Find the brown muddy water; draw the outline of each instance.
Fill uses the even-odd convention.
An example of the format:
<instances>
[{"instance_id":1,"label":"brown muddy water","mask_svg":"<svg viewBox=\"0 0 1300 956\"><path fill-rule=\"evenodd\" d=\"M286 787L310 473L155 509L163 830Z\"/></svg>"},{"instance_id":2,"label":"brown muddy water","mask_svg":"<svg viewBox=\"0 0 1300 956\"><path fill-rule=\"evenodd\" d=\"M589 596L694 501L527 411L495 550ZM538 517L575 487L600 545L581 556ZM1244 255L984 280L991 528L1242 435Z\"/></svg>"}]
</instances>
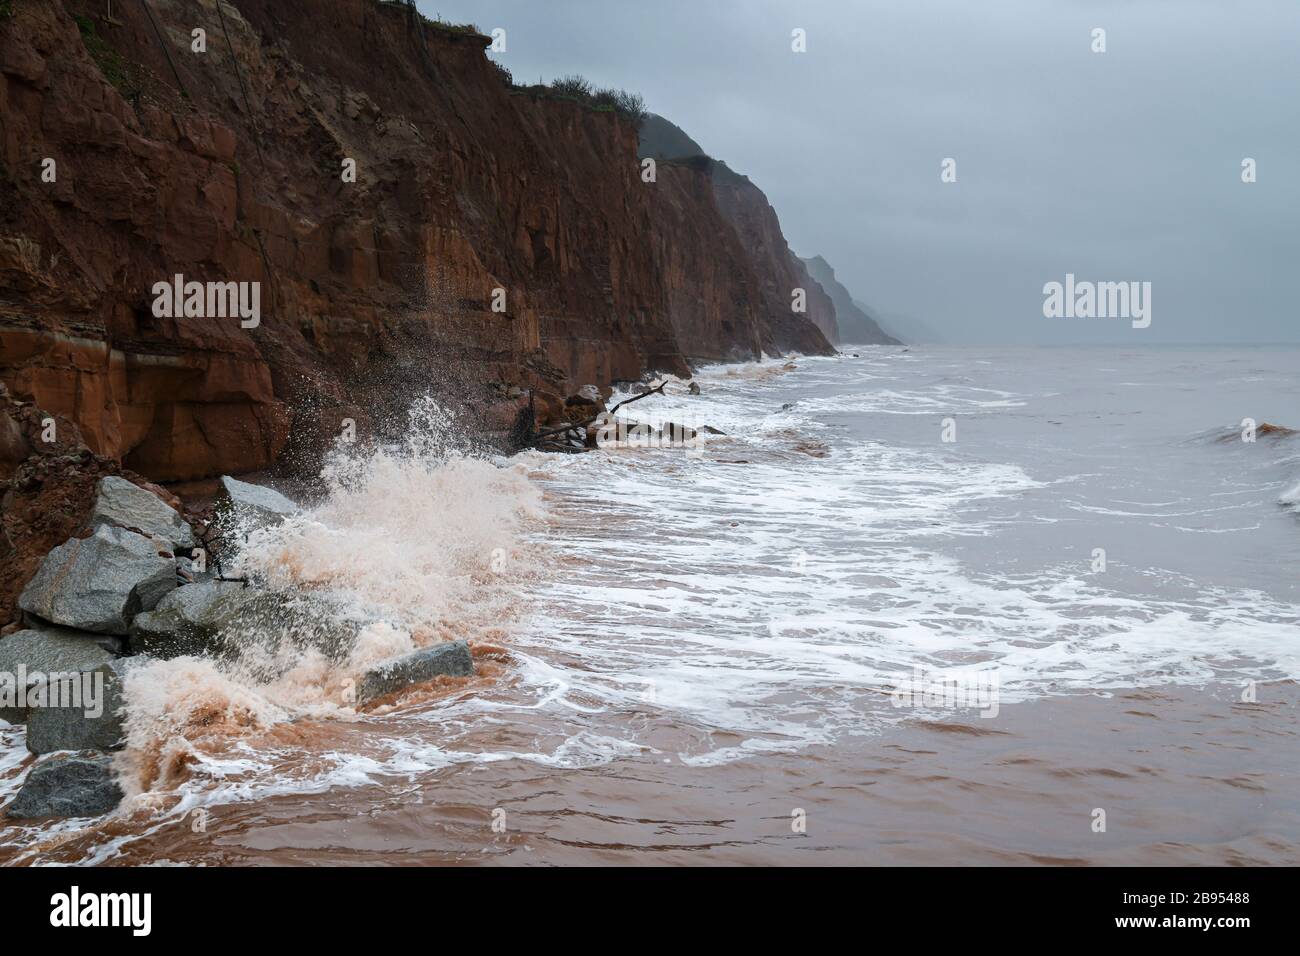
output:
<instances>
[{"instance_id":1,"label":"brown muddy water","mask_svg":"<svg viewBox=\"0 0 1300 956\"><path fill-rule=\"evenodd\" d=\"M1105 699L1086 696L1010 705L988 728L979 720L909 721L885 736L858 739L848 748L819 747L699 768L648 754L583 769L555 770L518 759L379 779L365 786L233 803L212 809L201 834L184 818L125 845L108 863L137 866L163 862L208 865L508 865L692 864L829 865L1251 865L1300 863L1300 728L1296 720L1297 687L1289 683L1261 687L1262 704L1242 705L1234 688L1134 690ZM76 863L118 832L132 832L131 822L109 822L41 848L30 862ZM1093 810L1106 809L1106 832L1093 832ZM493 810L504 809L505 832L493 832ZM346 732L333 744L365 748ZM793 829L798 809L804 810L804 832Z\"/></svg>"}]
</instances>

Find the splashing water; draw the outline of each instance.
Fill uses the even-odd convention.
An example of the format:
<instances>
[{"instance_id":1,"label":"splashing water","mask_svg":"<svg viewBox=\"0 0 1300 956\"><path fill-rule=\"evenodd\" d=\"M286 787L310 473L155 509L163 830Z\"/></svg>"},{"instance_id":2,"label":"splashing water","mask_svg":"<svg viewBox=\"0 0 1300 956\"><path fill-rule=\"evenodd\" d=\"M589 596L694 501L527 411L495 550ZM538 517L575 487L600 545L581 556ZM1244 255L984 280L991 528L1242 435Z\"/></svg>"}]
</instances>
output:
<instances>
[{"instance_id":1,"label":"splashing water","mask_svg":"<svg viewBox=\"0 0 1300 956\"><path fill-rule=\"evenodd\" d=\"M298 718L355 718L350 696L351 680L367 667L444 639L492 639L518 615L507 584L530 575L534 561L521 539L522 524L541 515L541 496L521 466L496 463L483 452L456 444L453 417L431 400L423 399L411 409L406 439L399 445L361 450L339 445L320 473L325 492L319 504L276 525L248 531L227 567L280 595L309 595L329 599L311 603L310 611L331 610L341 622L366 620L343 656L291 642L264 648L249 642L232 661L190 657L148 663L132 669L125 680L127 745L118 762L126 788L135 795L182 778L205 750L216 752L249 735Z\"/></svg>"},{"instance_id":2,"label":"splashing water","mask_svg":"<svg viewBox=\"0 0 1300 956\"><path fill-rule=\"evenodd\" d=\"M540 492L531 486L521 466L498 467L484 457L469 457L448 448L449 418L438 406L422 401L412 411L410 437L401 449L380 448L362 456L337 450L321 473L328 493L322 504L303 515L252 533L232 566L278 587L330 588L355 598L367 611L382 607L400 626L415 629L482 617L483 610L500 610L503 594L494 583L519 567L519 520L540 514Z\"/></svg>"}]
</instances>

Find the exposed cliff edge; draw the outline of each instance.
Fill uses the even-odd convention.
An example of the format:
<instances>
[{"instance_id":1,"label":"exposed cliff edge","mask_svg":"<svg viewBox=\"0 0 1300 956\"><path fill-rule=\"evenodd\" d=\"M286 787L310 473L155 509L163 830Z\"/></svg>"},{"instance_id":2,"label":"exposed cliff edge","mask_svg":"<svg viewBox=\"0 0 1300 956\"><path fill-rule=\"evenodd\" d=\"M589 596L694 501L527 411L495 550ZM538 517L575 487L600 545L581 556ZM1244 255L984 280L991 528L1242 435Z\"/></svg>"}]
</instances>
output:
<instances>
[{"instance_id":1,"label":"exposed cliff edge","mask_svg":"<svg viewBox=\"0 0 1300 956\"><path fill-rule=\"evenodd\" d=\"M898 345L902 343L891 335L854 300L848 289L836 279L834 270L821 255L802 260L809 273L829 295L833 303L842 341L857 344L875 344Z\"/></svg>"},{"instance_id":2,"label":"exposed cliff edge","mask_svg":"<svg viewBox=\"0 0 1300 956\"><path fill-rule=\"evenodd\" d=\"M661 162L655 183L641 181L637 129L621 115L512 86L483 52L489 39L469 29L431 23L406 8L370 0L169 0L115 6L115 23L91 0L19 1L0 23L0 376L14 396L73 422L89 449L155 481L182 481L312 460L350 418L373 434L393 424L412 398L430 388L504 436L534 394L543 423L561 415L563 399L581 386L637 378L647 371L685 372L692 361L747 359L766 351L827 352L834 330L810 304L809 320L791 312L780 227L758 190L720 190L710 170L693 163ZM261 323L245 329L238 318L158 318L151 289L177 274L190 281L259 283ZM193 50L195 28L205 30L206 49ZM355 183L343 177L345 160L355 160Z\"/></svg>"},{"instance_id":3,"label":"exposed cliff edge","mask_svg":"<svg viewBox=\"0 0 1300 956\"><path fill-rule=\"evenodd\" d=\"M835 306L825 291L809 274L804 263L789 248L776 213L763 192L747 177L734 171L724 162L708 156L694 139L670 121L650 113L641 126L640 156L696 168L707 172L712 182L714 197L724 217L734 227L757 274L769 312L780 317L779 325L785 328L784 338L801 339L804 319L812 322L830 344L839 341ZM794 311L795 290L803 290L803 313ZM798 347L804 351L817 351L816 343L808 342Z\"/></svg>"},{"instance_id":4,"label":"exposed cliff edge","mask_svg":"<svg viewBox=\"0 0 1300 956\"><path fill-rule=\"evenodd\" d=\"M781 312L790 324L795 325L806 316L831 344L841 340L834 304L826 292L809 274L804 264L790 249L783 234L776 212L760 189L744 176L736 173L720 160L712 166L714 193L723 214L735 228L762 278L762 287L773 312ZM802 289L804 315L796 315L792 308L793 292Z\"/></svg>"}]
</instances>

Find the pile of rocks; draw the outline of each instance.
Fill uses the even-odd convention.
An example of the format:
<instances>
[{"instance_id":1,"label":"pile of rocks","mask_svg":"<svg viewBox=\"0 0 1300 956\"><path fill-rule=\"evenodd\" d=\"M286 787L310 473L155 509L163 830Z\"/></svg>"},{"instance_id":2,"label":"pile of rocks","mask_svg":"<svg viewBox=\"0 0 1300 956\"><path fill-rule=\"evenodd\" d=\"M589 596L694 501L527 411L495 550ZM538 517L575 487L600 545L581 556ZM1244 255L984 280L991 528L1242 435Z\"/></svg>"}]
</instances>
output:
<instances>
[{"instance_id":1,"label":"pile of rocks","mask_svg":"<svg viewBox=\"0 0 1300 956\"><path fill-rule=\"evenodd\" d=\"M13 818L97 815L113 810L122 797L109 755L124 744L123 679L141 661L190 655L240 661L251 679L271 680L286 659L282 649L313 648L335 661L345 661L361 630L374 621L325 594L265 591L244 581L223 580L208 567L208 555L185 518L157 494L117 475L100 478L88 527L48 553L18 599L23 624L0 639L0 720L27 724L26 746L40 758L6 812ZM467 645L458 642L427 649L370 670L357 681L357 705L442 674L469 675L473 669ZM295 503L272 489L223 476L218 510L221 525L247 530L281 520L299 511Z\"/></svg>"}]
</instances>

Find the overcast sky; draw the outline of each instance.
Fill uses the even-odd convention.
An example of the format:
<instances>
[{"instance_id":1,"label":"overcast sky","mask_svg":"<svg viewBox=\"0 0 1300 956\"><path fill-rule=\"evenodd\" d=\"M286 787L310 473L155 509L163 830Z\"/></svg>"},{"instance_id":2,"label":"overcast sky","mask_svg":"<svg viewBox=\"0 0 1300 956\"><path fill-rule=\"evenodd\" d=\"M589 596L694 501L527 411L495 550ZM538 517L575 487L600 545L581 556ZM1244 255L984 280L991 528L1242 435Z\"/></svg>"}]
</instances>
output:
<instances>
[{"instance_id":1,"label":"overcast sky","mask_svg":"<svg viewBox=\"0 0 1300 956\"><path fill-rule=\"evenodd\" d=\"M955 342L1300 342L1296 285L1300 270L1300 0L655 0L419 0L425 15L507 30L507 52L493 55L523 83L578 72L595 83L641 92L649 108L678 124L711 154L752 178L774 204L791 247L800 255L823 254L855 297L880 310L915 315ZM1152 322L1146 330L1119 319L1045 319L1043 285L1070 272L1080 280L1152 282ZM807 53L791 52L792 29L807 31ZM1245 157L1257 160L1257 183L1240 181ZM941 162L956 159L957 182L940 182ZM1106 53L1093 53L1092 30L1106 29Z\"/></svg>"}]
</instances>

